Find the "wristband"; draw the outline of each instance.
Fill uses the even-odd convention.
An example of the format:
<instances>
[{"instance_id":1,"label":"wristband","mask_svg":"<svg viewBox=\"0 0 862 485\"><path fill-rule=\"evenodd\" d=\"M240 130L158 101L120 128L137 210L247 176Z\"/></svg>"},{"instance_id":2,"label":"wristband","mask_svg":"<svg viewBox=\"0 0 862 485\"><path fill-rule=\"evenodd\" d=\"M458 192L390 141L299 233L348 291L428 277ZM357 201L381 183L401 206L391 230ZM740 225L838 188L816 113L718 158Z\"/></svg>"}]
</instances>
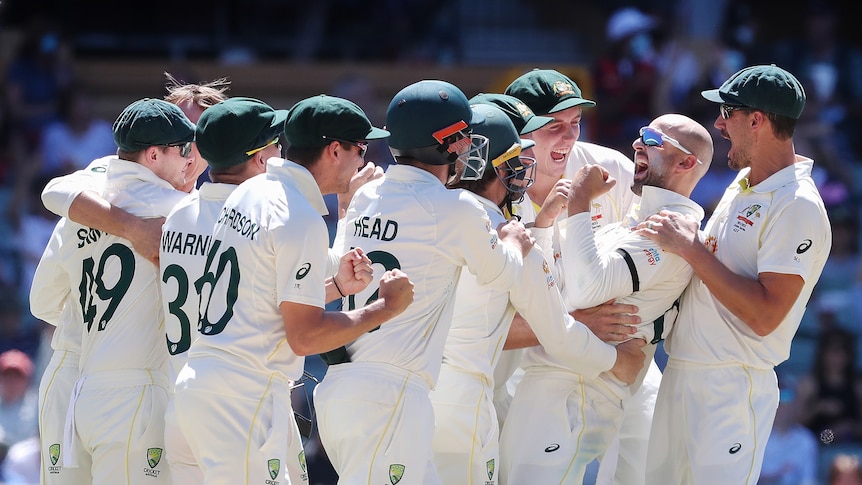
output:
<instances>
[{"instance_id":1,"label":"wristband","mask_svg":"<svg viewBox=\"0 0 862 485\"><path fill-rule=\"evenodd\" d=\"M333 275L332 280L333 283L342 298L346 297L347 295L344 294L337 283L337 281L335 275Z\"/></svg>"}]
</instances>

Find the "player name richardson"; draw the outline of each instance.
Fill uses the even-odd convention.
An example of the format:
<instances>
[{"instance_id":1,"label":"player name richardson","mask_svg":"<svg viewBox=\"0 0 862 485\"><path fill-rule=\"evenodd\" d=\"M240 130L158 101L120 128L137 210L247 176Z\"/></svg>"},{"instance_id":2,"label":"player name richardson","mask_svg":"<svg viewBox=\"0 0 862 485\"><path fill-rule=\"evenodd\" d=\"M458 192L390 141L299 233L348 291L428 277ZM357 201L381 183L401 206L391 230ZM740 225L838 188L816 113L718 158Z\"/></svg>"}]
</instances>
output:
<instances>
[{"instance_id":1,"label":"player name richardson","mask_svg":"<svg viewBox=\"0 0 862 485\"><path fill-rule=\"evenodd\" d=\"M243 236L253 240L260 229L260 225L233 208L223 207L222 212L217 222L219 224L224 224L236 231Z\"/></svg>"},{"instance_id":2,"label":"player name richardson","mask_svg":"<svg viewBox=\"0 0 862 485\"><path fill-rule=\"evenodd\" d=\"M208 253L211 242L211 235L204 235L167 230L163 232L161 239L161 248L164 253L174 253L186 255L204 256Z\"/></svg>"}]
</instances>

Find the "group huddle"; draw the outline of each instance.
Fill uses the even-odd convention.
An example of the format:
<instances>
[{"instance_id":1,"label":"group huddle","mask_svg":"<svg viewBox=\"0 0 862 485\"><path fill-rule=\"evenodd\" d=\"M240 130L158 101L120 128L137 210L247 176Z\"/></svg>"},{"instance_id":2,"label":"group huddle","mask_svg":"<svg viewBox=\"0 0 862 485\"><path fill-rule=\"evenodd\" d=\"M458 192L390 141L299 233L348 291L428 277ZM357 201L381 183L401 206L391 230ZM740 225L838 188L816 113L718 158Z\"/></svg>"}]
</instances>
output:
<instances>
[{"instance_id":1,"label":"group huddle","mask_svg":"<svg viewBox=\"0 0 862 485\"><path fill-rule=\"evenodd\" d=\"M61 216L35 274L31 292L33 314L54 325L53 354L40 386L42 484L312 484L291 402L291 388L302 377L306 355L321 354L329 369L312 396L320 440L341 484L533 485L582 483L588 463L600 460L598 483L627 485L756 484L778 402L774 367L789 357L790 343L831 248L830 222L811 175L813 160L794 153L792 134L805 103L804 89L792 74L772 64L745 68L702 96L718 104L714 128L732 144L726 161L738 174L703 227L704 210L689 197L714 160L710 130L684 114L663 114L632 135L632 155L578 139L583 110L595 107L568 76L551 69L534 69L513 80L504 93L480 93L471 98L445 80L422 80L403 88L391 99L383 128L374 127L359 105L327 94L303 99L286 111L209 86L176 86L165 99L145 98L128 105L113 124L117 153L49 183L42 195L46 207ZM370 144L386 144L396 162L383 170L364 160ZM338 226L332 245L324 218L326 194L339 194ZM662 371L653 359L661 341L670 359ZM210 181L195 186L198 176L208 168ZM326 309L339 299L341 311Z\"/></svg>"}]
</instances>

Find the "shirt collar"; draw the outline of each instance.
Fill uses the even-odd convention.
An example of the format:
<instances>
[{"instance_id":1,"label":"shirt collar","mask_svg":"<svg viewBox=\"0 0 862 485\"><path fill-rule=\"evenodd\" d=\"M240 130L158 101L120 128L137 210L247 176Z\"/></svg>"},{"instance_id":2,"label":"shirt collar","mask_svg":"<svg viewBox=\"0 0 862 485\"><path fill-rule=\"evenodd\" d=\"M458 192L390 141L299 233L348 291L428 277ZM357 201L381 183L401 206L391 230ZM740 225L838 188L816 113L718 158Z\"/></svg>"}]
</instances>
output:
<instances>
[{"instance_id":1,"label":"shirt collar","mask_svg":"<svg viewBox=\"0 0 862 485\"><path fill-rule=\"evenodd\" d=\"M642 191L642 195L640 201L634 204L629 215L634 225L644 220L650 216L664 210L670 210L684 214L689 214L695 216L699 221L703 219L704 215L704 211L702 207L689 198L675 192L665 189L653 186L643 186Z\"/></svg>"},{"instance_id":2,"label":"shirt collar","mask_svg":"<svg viewBox=\"0 0 862 485\"><path fill-rule=\"evenodd\" d=\"M741 192L748 190L758 193L769 193L796 181L803 178L810 178L813 167L814 160L797 154L795 163L776 172L758 184L752 187L748 186L748 176L750 169L741 172L736 181L739 186Z\"/></svg>"},{"instance_id":3,"label":"shirt collar","mask_svg":"<svg viewBox=\"0 0 862 485\"><path fill-rule=\"evenodd\" d=\"M276 157L273 157L267 160L267 166L266 170L268 175L277 176L282 183L287 183L293 185L321 215L328 215L328 209L316 181L310 172L304 167L292 161Z\"/></svg>"}]
</instances>

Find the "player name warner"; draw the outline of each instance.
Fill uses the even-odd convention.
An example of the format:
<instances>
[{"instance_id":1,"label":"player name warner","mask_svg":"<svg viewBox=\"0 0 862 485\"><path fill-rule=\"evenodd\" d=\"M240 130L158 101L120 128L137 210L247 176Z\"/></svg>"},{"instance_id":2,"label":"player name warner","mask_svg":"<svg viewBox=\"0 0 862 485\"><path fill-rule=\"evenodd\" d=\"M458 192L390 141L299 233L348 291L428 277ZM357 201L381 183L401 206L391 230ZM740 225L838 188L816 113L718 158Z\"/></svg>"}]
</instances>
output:
<instances>
[{"instance_id":1,"label":"player name warner","mask_svg":"<svg viewBox=\"0 0 862 485\"><path fill-rule=\"evenodd\" d=\"M161 248L164 253L174 253L186 255L205 256L209 250L211 239L211 235L204 235L167 230L162 233L161 240Z\"/></svg>"}]
</instances>

